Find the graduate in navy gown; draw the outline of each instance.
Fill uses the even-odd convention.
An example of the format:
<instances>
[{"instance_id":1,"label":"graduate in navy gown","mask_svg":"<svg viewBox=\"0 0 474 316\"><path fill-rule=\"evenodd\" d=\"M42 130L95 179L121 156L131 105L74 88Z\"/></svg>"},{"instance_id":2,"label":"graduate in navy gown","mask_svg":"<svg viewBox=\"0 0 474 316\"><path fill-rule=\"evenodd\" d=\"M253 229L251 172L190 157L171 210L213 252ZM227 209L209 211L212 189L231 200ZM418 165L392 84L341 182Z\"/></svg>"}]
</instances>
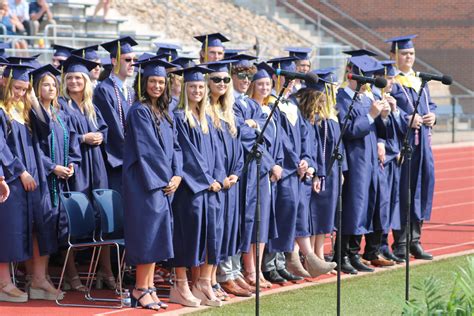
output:
<instances>
[{"instance_id":1,"label":"graduate in navy gown","mask_svg":"<svg viewBox=\"0 0 474 316\"><path fill-rule=\"evenodd\" d=\"M296 72L305 74L311 71L311 55L312 49L308 47L286 47L285 50L289 52L289 57L296 57L295 64L296 68L295 69ZM305 82L299 79L294 79L294 83L292 85L291 90L291 94L295 93L306 86Z\"/></svg>"},{"instance_id":2,"label":"graduate in navy gown","mask_svg":"<svg viewBox=\"0 0 474 316\"><path fill-rule=\"evenodd\" d=\"M326 175L326 167L329 162L335 142L340 133L335 107L335 103L332 97L331 90L332 81L321 80L311 84L295 93L294 97L298 102L298 106L302 114L304 123L308 132L307 136L310 149L310 166L307 173L307 178L314 180L304 183L300 201L300 207L308 207L308 211L302 214L307 214L307 218L313 246L312 251L320 261L324 261L324 243L325 235L333 232L334 228L335 215L338 189L337 164L333 167L331 174ZM336 265L332 263L319 262L321 268L334 269Z\"/></svg>"},{"instance_id":3,"label":"graduate in navy gown","mask_svg":"<svg viewBox=\"0 0 474 316\"><path fill-rule=\"evenodd\" d=\"M412 128L413 132L409 141L413 151L411 165L411 194L412 200L411 219L411 237L410 252L418 259L432 260L432 255L424 251L420 242L422 225L425 220L429 220L431 216L435 180L434 161L431 145L432 129L436 120L435 110L437 106L432 102L427 85L422 93L418 109L418 113L415 117ZM415 48L412 40L417 35L408 35L390 39L385 42L391 42L391 58L395 60L399 71L398 75L395 77L397 84L393 86L391 94L397 101L397 105L402 112L402 118L409 124L421 86L421 79L415 75L413 68L415 60ZM400 182L400 207L402 230L393 230L394 238L393 250L397 257L404 258L407 245L404 226L406 222L407 206L408 168L405 162L402 167Z\"/></svg>"},{"instance_id":4,"label":"graduate in navy gown","mask_svg":"<svg viewBox=\"0 0 474 316\"><path fill-rule=\"evenodd\" d=\"M173 246L171 199L181 181L182 171L182 159L181 150L177 142L176 130L172 118L168 112L169 99L166 78L166 67L173 66L161 60L155 59L138 64L138 73L135 93L137 100L128 112L125 142L126 150L123 157L123 167L124 231L127 264L135 265L137 270L135 288L132 293L133 305L138 301L138 305L151 309L167 308L166 304L162 303L157 296L154 281L155 263L174 257Z\"/></svg>"},{"instance_id":5,"label":"graduate in navy gown","mask_svg":"<svg viewBox=\"0 0 474 316\"><path fill-rule=\"evenodd\" d=\"M0 300L12 302L26 302L29 296L17 289L11 282L9 271L10 262L28 261L35 268L29 293L30 299L62 299L62 294L53 287L46 279L45 273L49 255L57 250L57 232L51 205L47 181L42 162L42 154L30 116L31 104L30 85L28 73L31 67L27 65L8 65L3 75L7 78L4 99L0 104L0 126L5 144L0 154L4 174L11 191L11 196L5 202L0 204L0 239L3 243L0 255L0 282L2 289Z\"/></svg>"},{"instance_id":6,"label":"graduate in navy gown","mask_svg":"<svg viewBox=\"0 0 474 316\"><path fill-rule=\"evenodd\" d=\"M395 61L389 60L380 62L384 65L384 70L380 72L376 72L375 75L384 77L387 81L387 86L382 89L376 87L372 87L372 91L375 99L386 99L390 107L390 113L385 120L376 120L377 124L385 124L386 135L379 135L378 151L379 161L384 167L379 169L379 179L380 193L386 195L385 198L387 202L388 212L387 221L383 228L384 232L379 249L380 254L386 259L399 263L403 263L404 259L399 258L392 253L388 246L388 234L390 229L401 230L399 196L400 190L399 186L401 169L398 163L404 133L406 130L406 121L401 118L401 111L398 109L396 99L390 95L392 87L395 83L394 79L396 74Z\"/></svg>"},{"instance_id":7,"label":"graduate in navy gown","mask_svg":"<svg viewBox=\"0 0 474 316\"><path fill-rule=\"evenodd\" d=\"M355 93L358 93L346 131L343 137L348 166L348 171L344 174L345 180L343 187L342 201L343 205L342 220L342 229L341 270L346 273L355 274L359 271L371 272L375 270L362 263L359 253L362 235L373 232L373 223L372 219L374 215L378 184L378 170L379 166L377 152L377 132L375 122L383 107L382 101L373 101L362 92L366 91L366 86L361 87L361 94L355 91L358 82L350 79L348 85L344 88L340 88L337 94L336 105L338 112L338 117L341 128ZM350 59L352 73L369 76L382 67L380 63L371 57L367 56L357 56Z\"/></svg>"},{"instance_id":8,"label":"graduate in navy gown","mask_svg":"<svg viewBox=\"0 0 474 316\"><path fill-rule=\"evenodd\" d=\"M173 243L175 256L171 261L176 268L176 285L173 300L188 306L195 306L200 304L212 306L221 306L221 302L215 295L211 286L211 277L213 266L218 263L220 251L217 236L218 229L216 216L220 211L220 202L218 193L221 189L223 181L226 177L222 159L219 154L218 144L219 140L210 118L206 113L208 102L206 84L204 80L204 73L213 72L207 68L198 66L175 71L183 76L184 83L182 87L183 91L178 109L174 112L179 144L183 154L183 180L174 197L172 205L174 221ZM193 267L193 286L191 295L187 284L186 267Z\"/></svg>"},{"instance_id":9,"label":"graduate in navy gown","mask_svg":"<svg viewBox=\"0 0 474 316\"><path fill-rule=\"evenodd\" d=\"M223 188L221 192L221 213L218 217L218 242L220 242L220 260L224 261L238 253L240 242L240 184L238 181L241 174L244 162L243 159L243 149L233 109L234 99L233 89L230 75L229 74L229 66L232 61L219 61L206 64L207 67L213 70L208 79L209 95L210 104L208 108L208 112L211 118L219 140L218 146L220 155L223 159L226 177L223 182ZM218 298L227 299L228 295L223 291L216 279L217 266L213 269L212 280L212 284Z\"/></svg>"},{"instance_id":10,"label":"graduate in navy gown","mask_svg":"<svg viewBox=\"0 0 474 316\"><path fill-rule=\"evenodd\" d=\"M251 285L255 285L256 277L260 278L262 287L270 288L272 284L265 280L262 272L258 277L255 271L256 264L262 265L261 262L256 263L256 223L255 219L256 197L256 192L255 187L260 184L260 199L261 217L259 242L260 244L260 261L262 261L266 243L271 239L278 237L276 222L275 208L276 198L276 183L281 179L283 172L282 166L283 162L282 132L278 115L273 115L264 133L264 146L262 146L262 170L258 184L257 184L253 175L256 171L254 161L249 167L247 172L249 176L246 180L245 185L245 219L243 234L245 245L243 258L245 274L246 278ZM264 118L266 119L270 113L271 109L269 102L271 96L272 86L272 75L273 69L265 63L257 64L258 71L253 77L252 82L247 93L260 107ZM252 141L248 144L243 143L245 148L251 149L256 141ZM265 122L261 122L260 129ZM250 248L249 242L253 243Z\"/></svg>"},{"instance_id":11,"label":"graduate in navy gown","mask_svg":"<svg viewBox=\"0 0 474 316\"><path fill-rule=\"evenodd\" d=\"M34 90L38 100L38 106L33 106L32 115L32 123L35 127L40 145L44 155L43 163L47 176L55 220L58 224L58 237L60 241L65 241L67 230L66 214L60 212L59 202L60 204L59 194L63 191L69 191L67 181L73 176L75 167L81 160L80 152L76 134L72 126L70 119L61 109L58 101L59 91L59 84L56 78L60 75L60 71L49 64L33 71L31 75L33 79Z\"/></svg>"},{"instance_id":12,"label":"graduate in navy gown","mask_svg":"<svg viewBox=\"0 0 474 316\"><path fill-rule=\"evenodd\" d=\"M133 64L135 57L132 47L138 44L131 37L127 36L119 39L108 42L101 45L109 52L113 69L109 77L104 80L95 88L93 96L93 103L99 110L108 128L108 132L104 140L105 156L105 161L109 187L120 193L122 192L122 164L124 145L124 130L126 117L129 109L133 103L134 99L134 94L132 90L126 86L126 79L134 75L134 68Z\"/></svg>"},{"instance_id":13,"label":"graduate in navy gown","mask_svg":"<svg viewBox=\"0 0 474 316\"><path fill-rule=\"evenodd\" d=\"M1 203L5 202L7 198L8 198L10 193L10 189L6 181L5 180L2 164L0 162L0 203ZM0 129L0 152L4 152L3 151L5 147L5 140L2 129Z\"/></svg>"},{"instance_id":14,"label":"graduate in navy gown","mask_svg":"<svg viewBox=\"0 0 474 316\"><path fill-rule=\"evenodd\" d=\"M99 79L101 71L102 61L97 52L98 49L98 45L92 45L90 46L89 46L74 50L70 53L72 54L83 58L98 63L97 67L93 68L89 73L93 89L95 89L99 82Z\"/></svg>"},{"instance_id":15,"label":"graduate in navy gown","mask_svg":"<svg viewBox=\"0 0 474 316\"><path fill-rule=\"evenodd\" d=\"M92 86L89 77L89 71L96 67L97 63L72 55L63 63L64 74L63 93L64 97L60 98L61 107L69 117L80 147L81 160L73 176L69 182L70 190L82 192L91 200L93 199L92 193L93 189L108 189L107 174L103 156L101 146L107 135L107 127L100 112L94 105L92 101ZM108 287L113 289L115 285L110 264L110 247L105 247L101 250L100 261L100 267L97 278L106 280ZM83 291L87 289L80 283L74 263L74 257L70 256L71 260L68 264L66 271L66 280L74 290Z\"/></svg>"}]
</instances>

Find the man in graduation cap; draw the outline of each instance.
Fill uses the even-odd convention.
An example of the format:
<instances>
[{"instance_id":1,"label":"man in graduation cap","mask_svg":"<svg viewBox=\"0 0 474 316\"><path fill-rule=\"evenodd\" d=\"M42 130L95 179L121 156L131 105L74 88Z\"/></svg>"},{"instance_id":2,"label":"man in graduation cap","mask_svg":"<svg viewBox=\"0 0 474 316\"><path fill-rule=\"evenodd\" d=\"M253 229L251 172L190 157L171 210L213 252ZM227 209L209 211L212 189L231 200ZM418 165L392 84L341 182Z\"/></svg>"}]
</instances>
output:
<instances>
[{"instance_id":1,"label":"man in graduation cap","mask_svg":"<svg viewBox=\"0 0 474 316\"><path fill-rule=\"evenodd\" d=\"M406 247L410 247L410 253L417 259L432 260L432 255L424 251L420 242L423 222L430 219L432 208L435 178L434 167L434 162L431 144L432 129L436 120L436 105L432 102L427 85L423 91L418 108L412 126L413 132L410 139L410 144L412 148L411 175L412 180L411 189L412 202L410 211L411 217L411 238L409 246L406 239L404 222L406 224L407 208L408 169L406 163L403 164L400 181L400 210L401 230L393 229L394 243L392 247L395 256L405 258ZM392 43L390 52L391 58L395 60L398 72L395 78L397 84L393 86L391 94L396 100L398 106L402 112L402 117L409 125L421 85L421 79L415 75L413 68L415 60L415 50L413 40L417 35L409 35L391 38L384 42Z\"/></svg>"},{"instance_id":2,"label":"man in graduation cap","mask_svg":"<svg viewBox=\"0 0 474 316\"><path fill-rule=\"evenodd\" d=\"M61 45L54 44L52 47L54 50L53 56L52 58L52 62L51 62L53 66L59 69L61 62L66 60L70 55L71 57L71 52L75 49L70 47Z\"/></svg>"},{"instance_id":3,"label":"man in graduation cap","mask_svg":"<svg viewBox=\"0 0 474 316\"><path fill-rule=\"evenodd\" d=\"M214 33L210 34L202 35L194 37L203 44L200 51L200 62L203 63L218 61L224 59L224 47L223 42L227 42L230 40L220 33Z\"/></svg>"},{"instance_id":4,"label":"man in graduation cap","mask_svg":"<svg viewBox=\"0 0 474 316\"><path fill-rule=\"evenodd\" d=\"M103 44L102 45L110 54L113 69L109 77L101 82L94 91L93 102L99 109L108 127L107 139L105 142L106 162L109 184L110 188L122 193L122 166L125 126L125 122L127 113L134 101L134 97L132 89L128 88L125 83L126 79L134 75L134 70L135 54L132 47L137 45L136 41L130 37L126 36Z\"/></svg>"},{"instance_id":5,"label":"man in graduation cap","mask_svg":"<svg viewBox=\"0 0 474 316\"><path fill-rule=\"evenodd\" d=\"M360 90L356 92L358 83L354 80L350 80L344 88L339 89L336 97L339 122L343 125L350 105L355 95L354 107L348 122L347 129L344 135L343 140L346 151L348 170L344 175L345 180L343 186L342 199L342 210L341 270L346 273L355 274L359 272L371 272L375 270L363 263L359 254L361 247L362 236L366 235L366 243L372 244L377 237L374 233L374 219L377 219L376 208L378 181L378 171L379 166L377 149L378 133L375 121L379 116L385 104L381 101L373 101L364 93L369 87L363 85ZM365 55L350 58L351 72L358 75L372 76L375 71L381 69L382 65L375 58Z\"/></svg>"},{"instance_id":6,"label":"man in graduation cap","mask_svg":"<svg viewBox=\"0 0 474 316\"><path fill-rule=\"evenodd\" d=\"M295 61L296 67L296 72L303 73L308 73L311 69L311 63L310 56L312 49L305 47L288 47L284 49L289 52L289 56L298 59ZM305 87L305 84L298 79L295 79L292 91L292 94L296 92L300 89Z\"/></svg>"}]
</instances>

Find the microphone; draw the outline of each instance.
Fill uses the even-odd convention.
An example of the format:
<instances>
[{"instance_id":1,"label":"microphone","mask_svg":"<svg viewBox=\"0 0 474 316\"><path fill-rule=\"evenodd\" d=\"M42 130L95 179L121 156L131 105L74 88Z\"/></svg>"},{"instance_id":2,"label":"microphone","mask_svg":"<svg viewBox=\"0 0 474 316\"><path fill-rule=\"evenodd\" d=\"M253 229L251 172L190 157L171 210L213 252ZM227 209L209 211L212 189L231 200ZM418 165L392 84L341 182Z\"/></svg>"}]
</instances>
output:
<instances>
[{"instance_id":1,"label":"microphone","mask_svg":"<svg viewBox=\"0 0 474 316\"><path fill-rule=\"evenodd\" d=\"M355 80L360 83L363 84L369 83L374 85L379 88L385 88L387 85L387 81L385 78L381 77L372 78L370 77L366 77L350 73L346 77L351 80Z\"/></svg>"},{"instance_id":2,"label":"microphone","mask_svg":"<svg viewBox=\"0 0 474 316\"><path fill-rule=\"evenodd\" d=\"M319 80L319 76L311 72L306 73L293 72L287 71L280 69L276 69L275 72L276 76L281 75L285 77L285 78L289 80L298 79L303 80L308 83L311 84L316 84Z\"/></svg>"},{"instance_id":3,"label":"microphone","mask_svg":"<svg viewBox=\"0 0 474 316\"><path fill-rule=\"evenodd\" d=\"M422 79L423 80L428 81L433 80L442 82L445 85L451 85L453 80L451 76L445 75L439 75L431 74L420 72L416 72L416 76Z\"/></svg>"}]
</instances>

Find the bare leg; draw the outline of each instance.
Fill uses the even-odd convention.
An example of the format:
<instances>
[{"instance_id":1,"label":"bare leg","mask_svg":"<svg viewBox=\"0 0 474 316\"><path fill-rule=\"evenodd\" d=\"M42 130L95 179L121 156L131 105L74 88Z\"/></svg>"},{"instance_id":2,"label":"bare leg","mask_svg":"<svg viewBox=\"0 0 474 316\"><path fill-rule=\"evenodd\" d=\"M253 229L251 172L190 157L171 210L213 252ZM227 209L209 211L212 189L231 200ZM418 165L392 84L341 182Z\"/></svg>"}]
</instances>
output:
<instances>
[{"instance_id":1,"label":"bare leg","mask_svg":"<svg viewBox=\"0 0 474 316\"><path fill-rule=\"evenodd\" d=\"M104 0L99 0L99 1L95 8L93 15L95 17L98 13L104 6Z\"/></svg>"},{"instance_id":2,"label":"bare leg","mask_svg":"<svg viewBox=\"0 0 474 316\"><path fill-rule=\"evenodd\" d=\"M298 237L297 239L296 237L296 242L299 247L299 249L303 254L305 256L308 254L313 252L313 250L311 246L311 242L309 237ZM295 249L297 248L295 245Z\"/></svg>"},{"instance_id":3,"label":"bare leg","mask_svg":"<svg viewBox=\"0 0 474 316\"><path fill-rule=\"evenodd\" d=\"M200 289L209 299L214 301L218 300L214 293L214 292L211 285L211 277L213 269L213 265L211 265L206 263L200 266L200 274L199 279L196 284L198 289Z\"/></svg>"},{"instance_id":4,"label":"bare leg","mask_svg":"<svg viewBox=\"0 0 474 316\"><path fill-rule=\"evenodd\" d=\"M142 295L145 290L148 290L149 284L149 279L150 271L154 271L154 264L142 264L136 266L136 281L135 288L132 293L133 297L137 299ZM146 294L139 302L142 306L155 302L150 294ZM158 305L154 306L153 305L153 309L159 309Z\"/></svg>"},{"instance_id":5,"label":"bare leg","mask_svg":"<svg viewBox=\"0 0 474 316\"><path fill-rule=\"evenodd\" d=\"M32 260L33 266L31 288L42 289L53 294L58 294L60 291L57 289L47 280L46 275L47 268L48 266L49 256L40 256L38 243L37 238L34 234L33 237L33 256Z\"/></svg>"},{"instance_id":6,"label":"bare leg","mask_svg":"<svg viewBox=\"0 0 474 316\"><path fill-rule=\"evenodd\" d=\"M325 234L320 234L315 236L315 243L314 250L315 254L321 259L324 260L324 246Z\"/></svg>"}]
</instances>

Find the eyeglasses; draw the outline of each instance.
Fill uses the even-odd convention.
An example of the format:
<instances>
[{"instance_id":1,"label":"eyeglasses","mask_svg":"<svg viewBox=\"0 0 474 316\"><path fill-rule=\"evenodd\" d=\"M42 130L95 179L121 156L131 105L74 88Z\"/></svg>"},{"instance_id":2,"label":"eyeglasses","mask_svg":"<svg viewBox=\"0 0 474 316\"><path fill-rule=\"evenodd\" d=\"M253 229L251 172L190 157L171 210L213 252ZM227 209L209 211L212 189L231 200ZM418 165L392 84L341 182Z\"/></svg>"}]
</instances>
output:
<instances>
[{"instance_id":1,"label":"eyeglasses","mask_svg":"<svg viewBox=\"0 0 474 316\"><path fill-rule=\"evenodd\" d=\"M230 83L231 79L230 77L210 77L209 79L213 81L213 82L217 84L218 83L222 82L222 81L226 84Z\"/></svg>"},{"instance_id":2,"label":"eyeglasses","mask_svg":"<svg viewBox=\"0 0 474 316\"><path fill-rule=\"evenodd\" d=\"M136 58L124 58L124 61L128 63L133 62L131 61L136 62L139 60Z\"/></svg>"},{"instance_id":3,"label":"eyeglasses","mask_svg":"<svg viewBox=\"0 0 474 316\"><path fill-rule=\"evenodd\" d=\"M249 73L241 72L242 73L237 73L237 76L239 80L243 80L247 78L247 79L251 81L253 79L253 75Z\"/></svg>"}]
</instances>

